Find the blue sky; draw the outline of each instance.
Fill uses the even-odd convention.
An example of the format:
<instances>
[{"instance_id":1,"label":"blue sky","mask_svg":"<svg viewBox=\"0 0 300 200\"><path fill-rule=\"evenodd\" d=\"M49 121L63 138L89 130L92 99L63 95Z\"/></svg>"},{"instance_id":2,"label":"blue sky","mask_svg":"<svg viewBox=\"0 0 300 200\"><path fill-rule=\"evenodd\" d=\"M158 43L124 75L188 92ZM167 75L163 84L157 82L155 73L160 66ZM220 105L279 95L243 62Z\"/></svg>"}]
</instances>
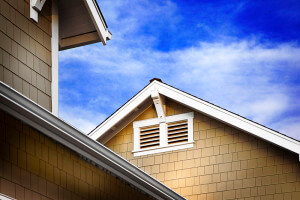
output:
<instances>
[{"instance_id":1,"label":"blue sky","mask_svg":"<svg viewBox=\"0 0 300 200\"><path fill-rule=\"evenodd\" d=\"M82 131L87 133L100 123L141 89L154 77L159 77L166 83L283 133L300 140L300 0L271 0L260 1L252 0L220 1L205 0L201 1L181 0L102 0L98 2L113 36L106 47L99 43L60 52L59 89L59 116Z\"/></svg>"}]
</instances>

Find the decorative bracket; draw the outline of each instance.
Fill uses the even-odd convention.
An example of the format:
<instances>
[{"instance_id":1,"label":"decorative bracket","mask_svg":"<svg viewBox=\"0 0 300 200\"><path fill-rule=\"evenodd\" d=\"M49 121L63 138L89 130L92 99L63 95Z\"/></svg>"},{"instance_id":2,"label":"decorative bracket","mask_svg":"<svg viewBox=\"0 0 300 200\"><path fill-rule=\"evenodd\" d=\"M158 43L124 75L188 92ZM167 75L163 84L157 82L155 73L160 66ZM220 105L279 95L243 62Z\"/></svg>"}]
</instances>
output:
<instances>
[{"instance_id":1,"label":"decorative bracket","mask_svg":"<svg viewBox=\"0 0 300 200\"><path fill-rule=\"evenodd\" d=\"M153 100L156 110L158 118L158 119L160 123L165 122L166 118L165 115L165 111L163 102L164 102L162 97L160 95L158 91L157 90L153 90L151 93L151 97Z\"/></svg>"},{"instance_id":2,"label":"decorative bracket","mask_svg":"<svg viewBox=\"0 0 300 200\"><path fill-rule=\"evenodd\" d=\"M47 0L30 0L30 18L34 20L36 22L38 22L38 12L40 12L41 11L43 6L46 1Z\"/></svg>"}]
</instances>

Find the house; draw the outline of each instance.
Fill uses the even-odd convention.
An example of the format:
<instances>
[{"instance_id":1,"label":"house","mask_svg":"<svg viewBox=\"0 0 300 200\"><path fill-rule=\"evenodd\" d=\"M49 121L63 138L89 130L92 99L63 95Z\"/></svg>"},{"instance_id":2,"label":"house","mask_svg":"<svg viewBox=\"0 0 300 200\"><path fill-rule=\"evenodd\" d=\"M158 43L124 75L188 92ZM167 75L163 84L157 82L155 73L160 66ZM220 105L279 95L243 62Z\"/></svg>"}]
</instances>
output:
<instances>
[{"instance_id":1,"label":"house","mask_svg":"<svg viewBox=\"0 0 300 200\"><path fill-rule=\"evenodd\" d=\"M0 0L0 155L0 199L36 199L41 200L76 199L184 199L183 197L148 174L138 168L98 142L93 140L57 117L58 111L58 51L97 42L101 42L105 45L111 36L96 0Z\"/></svg>"},{"instance_id":2,"label":"house","mask_svg":"<svg viewBox=\"0 0 300 200\"><path fill-rule=\"evenodd\" d=\"M294 199L300 199L300 167L299 163L300 147L300 142L287 136L189 94L164 83L159 79L152 79L150 83L92 131L89 135L92 139L99 141L124 158L174 190L187 199Z\"/></svg>"}]
</instances>

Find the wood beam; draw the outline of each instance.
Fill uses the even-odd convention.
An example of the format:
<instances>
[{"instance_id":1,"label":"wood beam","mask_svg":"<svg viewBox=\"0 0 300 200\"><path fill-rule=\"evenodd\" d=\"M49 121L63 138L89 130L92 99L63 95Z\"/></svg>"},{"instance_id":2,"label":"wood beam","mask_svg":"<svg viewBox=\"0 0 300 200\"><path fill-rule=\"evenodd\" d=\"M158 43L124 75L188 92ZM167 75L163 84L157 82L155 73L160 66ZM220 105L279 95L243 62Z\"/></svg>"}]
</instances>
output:
<instances>
[{"instance_id":1,"label":"wood beam","mask_svg":"<svg viewBox=\"0 0 300 200\"><path fill-rule=\"evenodd\" d=\"M36 22L38 22L38 12L40 12L46 1L47 0L30 0L30 18Z\"/></svg>"},{"instance_id":2,"label":"wood beam","mask_svg":"<svg viewBox=\"0 0 300 200\"><path fill-rule=\"evenodd\" d=\"M153 103L154 103L158 118L158 119L160 123L165 122L166 119L165 114L164 103L163 99L157 90L153 90L151 93L151 98L153 99Z\"/></svg>"}]
</instances>

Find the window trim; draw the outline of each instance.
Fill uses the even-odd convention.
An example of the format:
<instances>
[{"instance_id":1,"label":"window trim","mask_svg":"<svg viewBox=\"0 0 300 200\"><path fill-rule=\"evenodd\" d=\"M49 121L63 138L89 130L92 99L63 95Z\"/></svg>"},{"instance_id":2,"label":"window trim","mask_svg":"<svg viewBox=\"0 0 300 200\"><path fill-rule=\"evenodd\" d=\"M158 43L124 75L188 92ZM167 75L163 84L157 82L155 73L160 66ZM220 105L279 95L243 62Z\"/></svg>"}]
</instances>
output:
<instances>
[{"instance_id":1,"label":"window trim","mask_svg":"<svg viewBox=\"0 0 300 200\"><path fill-rule=\"evenodd\" d=\"M182 149L191 148L194 146L193 133L193 124L194 112L191 112L187 113L179 114L175 115L167 116L165 122L159 122L158 118L153 118L144 120L136 121L133 122L134 142L133 140L134 146L133 153L135 157L138 156L160 153L169 151L173 151ZM167 123L179 121L181 121L182 120L187 120L188 122L188 141L183 143L175 144L168 144ZM150 147L146 149L140 149L140 128L147 126L158 125L159 123L160 131L160 135L159 133L160 141L160 145L157 147Z\"/></svg>"}]
</instances>

